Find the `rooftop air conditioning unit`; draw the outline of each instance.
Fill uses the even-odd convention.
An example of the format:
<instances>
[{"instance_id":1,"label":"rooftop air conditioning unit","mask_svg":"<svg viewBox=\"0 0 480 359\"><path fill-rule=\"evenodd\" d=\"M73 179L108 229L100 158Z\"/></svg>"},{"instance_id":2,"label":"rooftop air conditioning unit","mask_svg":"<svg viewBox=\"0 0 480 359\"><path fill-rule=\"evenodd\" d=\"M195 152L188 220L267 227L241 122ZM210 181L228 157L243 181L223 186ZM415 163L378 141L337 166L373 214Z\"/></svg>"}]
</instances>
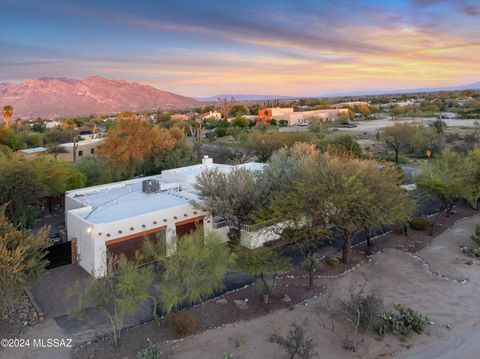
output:
<instances>
[{"instance_id":1,"label":"rooftop air conditioning unit","mask_svg":"<svg viewBox=\"0 0 480 359\"><path fill-rule=\"evenodd\" d=\"M159 191L160 189L160 184L158 180L153 179L150 179L142 181L142 191L145 193L155 193Z\"/></svg>"}]
</instances>

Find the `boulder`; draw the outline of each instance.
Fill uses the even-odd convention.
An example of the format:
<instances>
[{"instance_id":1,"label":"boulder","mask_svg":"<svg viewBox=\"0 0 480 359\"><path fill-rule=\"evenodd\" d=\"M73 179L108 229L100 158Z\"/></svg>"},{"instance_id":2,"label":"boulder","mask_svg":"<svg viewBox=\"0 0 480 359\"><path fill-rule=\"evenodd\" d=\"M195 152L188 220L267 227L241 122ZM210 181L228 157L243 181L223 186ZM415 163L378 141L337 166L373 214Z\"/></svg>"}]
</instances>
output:
<instances>
[{"instance_id":1,"label":"boulder","mask_svg":"<svg viewBox=\"0 0 480 359\"><path fill-rule=\"evenodd\" d=\"M246 300L234 300L234 304L240 309L243 310L247 310L249 308L248 304Z\"/></svg>"}]
</instances>

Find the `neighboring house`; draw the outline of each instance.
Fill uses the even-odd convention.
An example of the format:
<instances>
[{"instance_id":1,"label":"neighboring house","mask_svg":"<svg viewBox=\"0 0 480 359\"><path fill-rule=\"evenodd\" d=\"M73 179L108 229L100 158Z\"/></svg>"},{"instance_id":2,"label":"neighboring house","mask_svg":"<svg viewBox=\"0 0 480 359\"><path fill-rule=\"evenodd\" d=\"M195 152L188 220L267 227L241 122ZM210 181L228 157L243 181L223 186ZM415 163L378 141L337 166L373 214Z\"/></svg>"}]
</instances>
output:
<instances>
[{"instance_id":1,"label":"neighboring house","mask_svg":"<svg viewBox=\"0 0 480 359\"><path fill-rule=\"evenodd\" d=\"M162 241L166 248L172 248L176 236L180 237L197 229L218 231L226 241L226 223L217 223L207 211L197 208L194 204L198 199L194 186L197 176L205 170L214 169L228 172L233 166L213 163L212 159L205 157L201 164L163 171L158 175L75 190L66 192L65 201L67 238L72 241L76 255L72 260L97 277L104 275L108 259L108 254L118 255L122 254L129 258L134 257L136 251L142 248L147 239L155 242ZM247 231L242 231L244 245L251 247L259 246L264 243L257 236L249 237ZM254 170L261 169L264 164L254 163L247 163L238 166ZM273 239L271 233L265 240Z\"/></svg>"},{"instance_id":2,"label":"neighboring house","mask_svg":"<svg viewBox=\"0 0 480 359\"><path fill-rule=\"evenodd\" d=\"M469 105L467 104L473 100L473 98L471 97L458 97L460 98L456 98L455 101L458 106L463 107L467 105Z\"/></svg>"},{"instance_id":3,"label":"neighboring house","mask_svg":"<svg viewBox=\"0 0 480 359\"><path fill-rule=\"evenodd\" d=\"M393 107L398 107L402 108L412 106L419 106L419 102L413 99L410 99L410 100L394 102L392 102L381 104L379 106L380 109L384 110L388 110Z\"/></svg>"},{"instance_id":4,"label":"neighboring house","mask_svg":"<svg viewBox=\"0 0 480 359\"><path fill-rule=\"evenodd\" d=\"M339 109L348 107L353 108L354 106L365 105L369 106L369 103L364 101L351 101L349 102L344 102L333 104L330 107L334 109Z\"/></svg>"},{"instance_id":5,"label":"neighboring house","mask_svg":"<svg viewBox=\"0 0 480 359\"><path fill-rule=\"evenodd\" d=\"M184 122L182 121L187 121L191 118L187 115L183 114L174 114L171 116L171 120L174 121L179 121Z\"/></svg>"},{"instance_id":6,"label":"neighboring house","mask_svg":"<svg viewBox=\"0 0 480 359\"><path fill-rule=\"evenodd\" d=\"M446 119L454 119L458 117L458 115L456 113L452 112L440 112L437 116L437 118Z\"/></svg>"},{"instance_id":7,"label":"neighboring house","mask_svg":"<svg viewBox=\"0 0 480 359\"><path fill-rule=\"evenodd\" d=\"M47 152L47 149L44 147L33 147L35 148L31 148L19 150L18 151L24 158L29 159L35 157L40 154L43 154Z\"/></svg>"},{"instance_id":8,"label":"neighboring house","mask_svg":"<svg viewBox=\"0 0 480 359\"><path fill-rule=\"evenodd\" d=\"M219 120L222 118L222 114L220 112L216 111L209 111L208 113L202 114L198 116L197 115L197 119L202 120L210 119Z\"/></svg>"},{"instance_id":9,"label":"neighboring house","mask_svg":"<svg viewBox=\"0 0 480 359\"><path fill-rule=\"evenodd\" d=\"M85 157L89 157L96 156L105 138L94 138L92 139L77 141L76 156L77 161ZM71 143L65 143L58 146L61 147L65 150L65 153L58 153L56 159L68 162L74 162L74 149L75 145L72 141Z\"/></svg>"},{"instance_id":10,"label":"neighboring house","mask_svg":"<svg viewBox=\"0 0 480 359\"><path fill-rule=\"evenodd\" d=\"M348 114L349 110L344 108L340 109L334 109L316 110L308 111L294 112L292 108L271 108L259 110L257 118L257 123L269 123L273 118L277 121L286 121L289 127L304 123L308 123L317 119L324 121L334 121L338 119L340 114L343 113Z\"/></svg>"},{"instance_id":11,"label":"neighboring house","mask_svg":"<svg viewBox=\"0 0 480 359\"><path fill-rule=\"evenodd\" d=\"M45 124L45 128L48 129L59 127L63 124L62 123L58 121L52 120L51 121L47 121Z\"/></svg>"},{"instance_id":12,"label":"neighboring house","mask_svg":"<svg viewBox=\"0 0 480 359\"><path fill-rule=\"evenodd\" d=\"M76 149L76 160L86 157L96 156L105 138L90 138L90 139L78 141ZM74 162L74 142L61 144L57 146L60 150L53 154L57 160L68 162ZM36 156L45 154L49 153L48 149L44 147L37 147L17 151L25 158L32 158ZM93 135L87 135L87 137L93 137Z\"/></svg>"}]
</instances>

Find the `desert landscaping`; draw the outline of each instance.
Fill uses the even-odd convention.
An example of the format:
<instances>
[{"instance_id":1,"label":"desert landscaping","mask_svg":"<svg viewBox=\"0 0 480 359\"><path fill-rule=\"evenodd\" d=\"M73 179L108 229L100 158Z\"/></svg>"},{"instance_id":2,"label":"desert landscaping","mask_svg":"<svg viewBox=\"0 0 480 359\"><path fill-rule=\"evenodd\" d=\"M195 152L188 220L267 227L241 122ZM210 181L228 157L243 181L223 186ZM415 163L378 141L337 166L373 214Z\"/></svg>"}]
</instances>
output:
<instances>
[{"instance_id":1,"label":"desert landscaping","mask_svg":"<svg viewBox=\"0 0 480 359\"><path fill-rule=\"evenodd\" d=\"M250 321L232 324L205 332L175 343L175 358L221 358L224 353L231 353L237 358L286 358L285 352L277 345L268 340L275 330L285 335L291 322L303 324L307 334L317 345L318 357L343 358L382 358L386 357L409 358L473 358L480 348L478 299L480 295L480 261L472 261L459 251L459 244L467 242L476 224L480 224L480 214L472 217L459 220L453 227L434 239L432 244L415 254L392 249L387 249L375 255L370 261L341 277L328 281L328 290L320 295L295 306L294 310L282 309L272 314ZM429 316L430 322L423 335L415 335L402 341L390 334L383 337L368 333L356 353L343 350L345 331L339 323L335 323L335 334L321 323L330 324L330 319L321 310L329 296L328 291L337 296L348 294L352 286L364 286L366 290L374 290L384 298L386 308L396 303L403 303ZM242 345L236 347L234 339L242 337Z\"/></svg>"}]
</instances>

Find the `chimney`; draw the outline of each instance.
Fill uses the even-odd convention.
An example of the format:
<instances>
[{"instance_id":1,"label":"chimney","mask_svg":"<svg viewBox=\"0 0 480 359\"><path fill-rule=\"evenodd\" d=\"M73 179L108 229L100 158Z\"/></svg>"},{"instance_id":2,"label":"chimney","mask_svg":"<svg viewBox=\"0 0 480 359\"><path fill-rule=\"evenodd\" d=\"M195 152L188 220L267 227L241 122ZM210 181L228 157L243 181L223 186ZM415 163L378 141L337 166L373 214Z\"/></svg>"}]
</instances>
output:
<instances>
[{"instance_id":1,"label":"chimney","mask_svg":"<svg viewBox=\"0 0 480 359\"><path fill-rule=\"evenodd\" d=\"M213 163L213 159L208 157L208 155L204 155L204 156L202 160L202 165L206 166L214 164Z\"/></svg>"}]
</instances>

